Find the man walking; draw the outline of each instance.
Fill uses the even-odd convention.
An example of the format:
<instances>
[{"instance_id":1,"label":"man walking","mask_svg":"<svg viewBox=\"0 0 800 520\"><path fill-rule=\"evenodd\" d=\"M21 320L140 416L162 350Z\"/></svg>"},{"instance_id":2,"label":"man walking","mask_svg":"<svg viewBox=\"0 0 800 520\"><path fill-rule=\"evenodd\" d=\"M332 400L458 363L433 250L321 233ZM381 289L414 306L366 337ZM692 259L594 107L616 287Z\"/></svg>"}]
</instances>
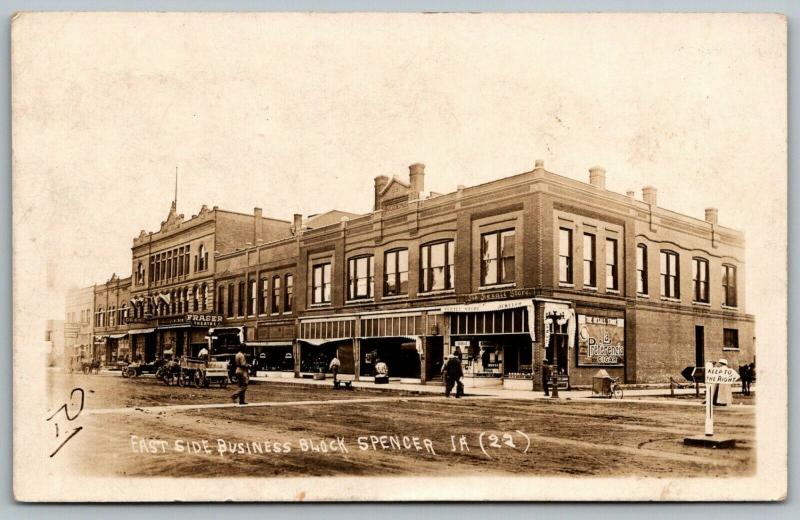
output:
<instances>
[{"instance_id":1,"label":"man walking","mask_svg":"<svg viewBox=\"0 0 800 520\"><path fill-rule=\"evenodd\" d=\"M451 354L445 366L445 396L449 397L454 385L456 386L456 392L455 397L460 398L464 393L464 387L461 379L463 376L463 369L461 363L456 356Z\"/></svg>"},{"instance_id":2,"label":"man walking","mask_svg":"<svg viewBox=\"0 0 800 520\"><path fill-rule=\"evenodd\" d=\"M240 346L234 359L235 367L236 367L235 372L239 389L235 393L231 395L231 399L235 402L238 400L239 405L246 405L245 395L249 381L249 366L247 363L246 357L241 346Z\"/></svg>"},{"instance_id":3,"label":"man walking","mask_svg":"<svg viewBox=\"0 0 800 520\"><path fill-rule=\"evenodd\" d=\"M329 368L333 375L334 386L336 386L338 373L341 365L340 361L335 354L330 363Z\"/></svg>"},{"instance_id":4,"label":"man walking","mask_svg":"<svg viewBox=\"0 0 800 520\"><path fill-rule=\"evenodd\" d=\"M542 363L542 383L544 391L544 396L549 396L549 389L551 374L551 368L548 359L544 359Z\"/></svg>"}]
</instances>

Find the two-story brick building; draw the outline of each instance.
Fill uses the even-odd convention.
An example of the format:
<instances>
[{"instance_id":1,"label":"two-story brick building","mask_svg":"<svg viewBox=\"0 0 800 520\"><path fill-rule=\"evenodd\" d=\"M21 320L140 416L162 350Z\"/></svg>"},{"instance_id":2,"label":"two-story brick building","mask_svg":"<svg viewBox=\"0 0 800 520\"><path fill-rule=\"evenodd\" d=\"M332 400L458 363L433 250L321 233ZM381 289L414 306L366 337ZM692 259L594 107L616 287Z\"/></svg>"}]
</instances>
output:
<instances>
[{"instance_id":1,"label":"two-story brick building","mask_svg":"<svg viewBox=\"0 0 800 520\"><path fill-rule=\"evenodd\" d=\"M744 312L744 241L741 233L718 225L716 210L708 209L704 221L659 208L654 187L643 188L643 200L605 190L605 170L592 167L588 184L547 172L539 160L532 171L443 195L424 192L424 165L412 164L408 181L380 176L375 179L373 212L362 216L348 215L334 223L309 229L297 215L292 236L217 258L226 277L217 286L235 297L221 297L217 310L247 329L246 341L263 348L262 354L287 371L290 359L298 376L326 369L331 358L338 354L343 371L369 378L378 359L388 363L391 376L422 382L438 377L443 357L451 353L461 357L469 384L529 388L544 358L551 359L572 384L588 384L599 367L630 382L662 382L703 361L726 356L733 367L753 360L753 317ZM292 308L285 307L286 287L291 287Z\"/></svg>"}]
</instances>

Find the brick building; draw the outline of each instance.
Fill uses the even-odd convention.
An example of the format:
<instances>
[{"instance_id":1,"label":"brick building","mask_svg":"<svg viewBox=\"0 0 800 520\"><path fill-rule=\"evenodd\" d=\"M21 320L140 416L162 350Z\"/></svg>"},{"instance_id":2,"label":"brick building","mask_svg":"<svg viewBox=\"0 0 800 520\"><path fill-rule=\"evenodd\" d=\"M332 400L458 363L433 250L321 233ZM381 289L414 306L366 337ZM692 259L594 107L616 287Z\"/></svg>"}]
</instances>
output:
<instances>
[{"instance_id":1,"label":"brick building","mask_svg":"<svg viewBox=\"0 0 800 520\"><path fill-rule=\"evenodd\" d=\"M112 365L119 361L130 359L130 342L127 321L129 313L129 307L131 283L131 277L121 278L114 274L105 284L98 284L94 286L94 297L95 311L94 316L93 353L92 357L97 358L105 365Z\"/></svg>"},{"instance_id":2,"label":"brick building","mask_svg":"<svg viewBox=\"0 0 800 520\"><path fill-rule=\"evenodd\" d=\"M132 254L132 277L128 333L130 337L132 357L149 361L163 356L165 351L179 356L193 354L206 344L210 329L222 334L222 317L214 313L216 257L238 249L269 241L289 234L290 222L264 217L260 208L255 208L253 215L202 207L199 213L187 219L176 211L176 205L174 201L166 220L162 222L159 231L147 233L143 230L133 241Z\"/></svg>"},{"instance_id":3,"label":"brick building","mask_svg":"<svg viewBox=\"0 0 800 520\"><path fill-rule=\"evenodd\" d=\"M451 353L460 357L470 386L492 385L530 389L544 357L556 362L562 376L573 385L587 385L600 367L628 382L665 382L684 368L725 356L733 367L754 360L754 318L744 312L744 240L740 232L718 225L716 209L709 209L702 221L658 207L655 187L644 187L642 200L605 190L605 171L599 167L590 169L588 184L547 172L540 160L532 171L443 195L424 192L424 165L411 165L408 181L379 175L374 184L374 211L365 215L343 215L338 221L311 229L296 215L293 236L219 257L219 282L220 296L217 311L245 328L245 340L260 347L262 358L275 348L274 365L287 370L290 358L297 376L324 370L334 354L342 361L342 372L369 379L379 358L389 364L390 376L423 383L438 376L443 357ZM285 306L287 284L290 288L291 308Z\"/></svg>"},{"instance_id":4,"label":"brick building","mask_svg":"<svg viewBox=\"0 0 800 520\"><path fill-rule=\"evenodd\" d=\"M733 368L754 360L754 318L745 312L744 275L744 238L740 232L719 225L717 211L710 207L702 221L658 207L655 187L644 187L642 200L605 190L605 169L591 167L587 184L546 171L542 161L536 161L534 170L444 194L426 192L424 164L410 165L408 180L377 176L373 186L373 211L363 215L334 211L305 218L296 214L292 222L264 218L257 207L253 216L207 208L187 221L172 208L158 233L143 232L134 241L128 324L132 352L151 360L167 350L191 355L212 336L215 349L245 343L261 369L288 377L305 377L326 369L334 354L341 360L341 371L366 380L373 376L378 359L387 363L391 377L424 383L438 379L443 359L452 353L462 360L468 386L537 387L543 358L554 362L562 379L572 385L586 385L600 368L631 383L666 382L686 368L725 356Z\"/></svg>"}]
</instances>

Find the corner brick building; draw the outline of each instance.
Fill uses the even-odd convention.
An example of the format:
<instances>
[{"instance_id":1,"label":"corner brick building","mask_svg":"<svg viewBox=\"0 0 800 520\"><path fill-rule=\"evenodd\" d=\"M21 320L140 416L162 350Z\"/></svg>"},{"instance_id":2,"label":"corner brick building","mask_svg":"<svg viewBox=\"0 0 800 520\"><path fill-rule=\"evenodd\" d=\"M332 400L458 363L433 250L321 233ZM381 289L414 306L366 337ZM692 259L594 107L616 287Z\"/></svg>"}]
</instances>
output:
<instances>
[{"instance_id":1,"label":"corner brick building","mask_svg":"<svg viewBox=\"0 0 800 520\"><path fill-rule=\"evenodd\" d=\"M438 379L443 359L452 353L462 360L467 386L500 386L508 388L539 388L542 359L553 361L564 384L587 385L600 368L630 383L664 383L687 367L724 357L733 368L754 361L754 317L745 313L744 274L744 238L740 232L719 225L717 211L710 207L702 221L658 207L656 187L644 187L642 200L605 190L605 169L591 167L587 184L552 173L538 160L531 171L445 194L426 192L424 164L410 165L408 180L377 176L372 189L373 211L363 215L336 211L310 217L295 215L291 223L214 210L205 210L185 223L174 208L158 233L142 234L134 242L131 305L135 310L128 333L153 343L148 352L160 355L166 345L182 353L211 334L219 346L246 343L261 370L287 377L308 377L325 370L334 354L341 360L341 372L369 380L379 359L388 365L390 377L423 383ZM215 326L195 329L193 321L210 315ZM211 253L198 270L200 250ZM182 328L182 340L167 331Z\"/></svg>"}]
</instances>

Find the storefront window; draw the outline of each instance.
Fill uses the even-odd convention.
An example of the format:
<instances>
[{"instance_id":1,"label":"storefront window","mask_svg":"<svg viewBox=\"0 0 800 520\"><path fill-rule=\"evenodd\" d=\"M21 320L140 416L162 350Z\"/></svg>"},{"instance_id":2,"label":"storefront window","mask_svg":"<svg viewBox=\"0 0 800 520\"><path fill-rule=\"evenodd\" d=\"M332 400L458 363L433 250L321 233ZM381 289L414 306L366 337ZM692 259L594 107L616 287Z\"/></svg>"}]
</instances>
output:
<instances>
[{"instance_id":1,"label":"storefront window","mask_svg":"<svg viewBox=\"0 0 800 520\"><path fill-rule=\"evenodd\" d=\"M452 289L454 286L454 252L453 241L448 241L425 245L421 247L421 265L420 288L422 292Z\"/></svg>"},{"instance_id":2,"label":"storefront window","mask_svg":"<svg viewBox=\"0 0 800 520\"><path fill-rule=\"evenodd\" d=\"M481 285L485 286L498 284L511 283L515 281L515 230L507 230L483 234L481 238Z\"/></svg>"},{"instance_id":3,"label":"storefront window","mask_svg":"<svg viewBox=\"0 0 800 520\"><path fill-rule=\"evenodd\" d=\"M384 271L384 296L390 296L403 295L408 293L408 249L402 249L387 252L385 256Z\"/></svg>"},{"instance_id":4,"label":"storefront window","mask_svg":"<svg viewBox=\"0 0 800 520\"><path fill-rule=\"evenodd\" d=\"M313 267L312 282L312 303L330 303L331 299L331 290L330 286L331 276L331 263L317 264Z\"/></svg>"}]
</instances>

